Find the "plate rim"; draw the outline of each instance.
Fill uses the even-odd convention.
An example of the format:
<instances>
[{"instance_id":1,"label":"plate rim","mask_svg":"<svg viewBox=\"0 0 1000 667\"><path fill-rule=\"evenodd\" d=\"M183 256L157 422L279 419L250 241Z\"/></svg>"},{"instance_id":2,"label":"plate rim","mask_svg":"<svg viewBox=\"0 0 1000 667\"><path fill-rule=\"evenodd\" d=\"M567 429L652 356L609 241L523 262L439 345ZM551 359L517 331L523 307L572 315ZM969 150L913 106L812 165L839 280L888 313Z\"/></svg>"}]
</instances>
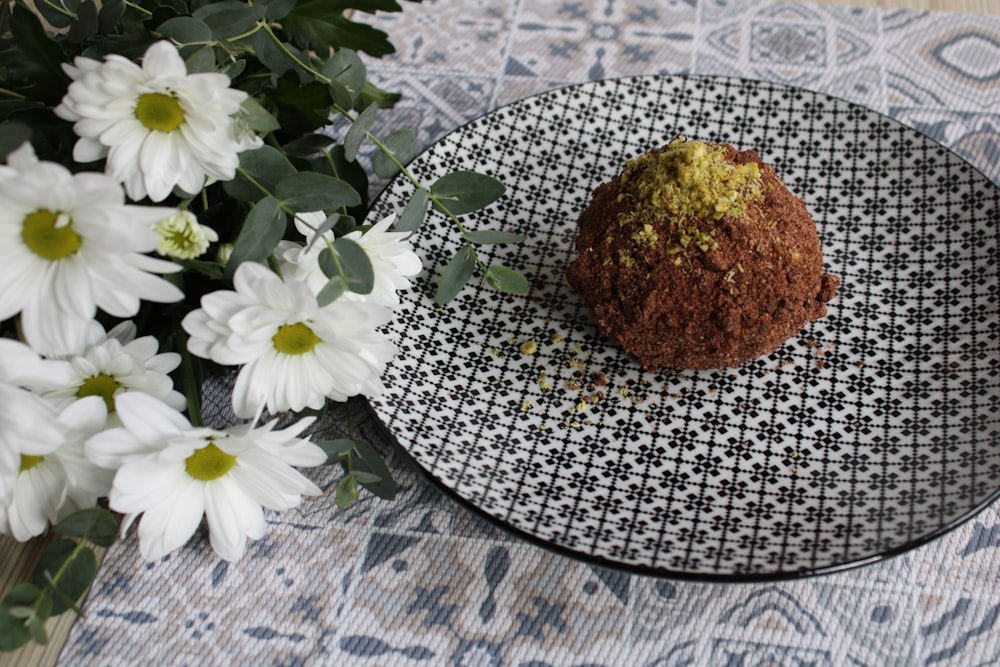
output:
<instances>
[{"instance_id":1,"label":"plate rim","mask_svg":"<svg viewBox=\"0 0 1000 667\"><path fill-rule=\"evenodd\" d=\"M574 549L533 534L489 513L440 479L420 463L417 459L398 439L381 417L369 397L361 396L363 404L377 430L417 474L462 508L494 527L520 540L564 557L591 565L634 575L672 580L706 583L748 584L799 580L845 572L893 559L935 541L965 524L1000 499L1000 484L984 499L935 529L895 546L827 565L796 570L780 570L742 573L694 572L620 561ZM627 82L649 80L725 81L740 83L762 84L822 97L848 105L911 132L950 154L995 188L1000 190L1000 185L974 164L953 149L916 128L866 105L822 91L766 79L724 75L681 73L656 73L651 74L625 75L560 85L505 103L469 119L445 133L423 148L411 159L410 164L418 160L448 138L489 117L515 105L520 105L545 96L578 88L612 82ZM402 174L397 174L385 182L370 203L364 223L368 223L377 205L393 184L405 178Z\"/></svg>"}]
</instances>

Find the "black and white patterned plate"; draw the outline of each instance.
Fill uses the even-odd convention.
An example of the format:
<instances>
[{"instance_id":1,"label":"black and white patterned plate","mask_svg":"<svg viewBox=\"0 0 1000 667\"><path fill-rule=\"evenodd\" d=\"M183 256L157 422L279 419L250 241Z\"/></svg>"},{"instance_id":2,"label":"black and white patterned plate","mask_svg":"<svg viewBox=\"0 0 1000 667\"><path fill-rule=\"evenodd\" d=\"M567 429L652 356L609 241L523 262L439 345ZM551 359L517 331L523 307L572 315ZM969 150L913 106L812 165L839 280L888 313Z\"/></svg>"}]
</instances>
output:
<instances>
[{"instance_id":1,"label":"black and white patterned plate","mask_svg":"<svg viewBox=\"0 0 1000 667\"><path fill-rule=\"evenodd\" d=\"M453 132L417 158L411 166L425 184L449 170L472 168L493 174L509 186L503 200L468 220L469 227L510 229L529 236L524 245L487 247L482 257L524 270L533 285L528 296L504 296L472 285L444 309L433 303L435 280L457 247L457 230L437 215L423 226L416 243L427 270L388 329L401 350L384 376L388 391L370 403L375 414L415 463L449 493L527 538L595 563L641 573L713 580L756 580L816 574L872 562L927 542L967 519L995 499L1000 481L1000 197L997 187L963 160L926 137L871 110L820 94L769 83L722 78L655 76L592 82L531 97L495 111ZM827 318L812 324L773 354L732 370L649 374L598 333L579 297L569 292L562 275L572 257L576 218L593 187L614 175L625 161L678 135L757 149L807 205L818 222L827 270L842 277ZM405 206L412 186L397 178L373 207L376 218Z\"/></svg>"}]
</instances>

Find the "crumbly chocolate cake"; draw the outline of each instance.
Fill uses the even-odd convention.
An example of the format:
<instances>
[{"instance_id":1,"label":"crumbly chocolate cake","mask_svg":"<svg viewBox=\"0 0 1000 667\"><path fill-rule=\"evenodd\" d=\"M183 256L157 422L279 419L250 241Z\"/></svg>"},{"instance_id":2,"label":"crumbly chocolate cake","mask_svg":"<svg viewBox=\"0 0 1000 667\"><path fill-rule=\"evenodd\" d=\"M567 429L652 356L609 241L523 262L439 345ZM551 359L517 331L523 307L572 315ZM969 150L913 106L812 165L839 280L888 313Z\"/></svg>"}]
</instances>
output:
<instances>
[{"instance_id":1,"label":"crumbly chocolate cake","mask_svg":"<svg viewBox=\"0 0 1000 667\"><path fill-rule=\"evenodd\" d=\"M730 145L678 139L626 163L622 174L596 188L589 206L580 214L576 247L579 254L567 270L569 285L584 299L601 330L650 370L659 368L694 369L733 367L773 351L810 322L826 315L825 303L833 297L839 278L823 272L823 260L815 224L801 199L792 194L770 166L753 150L739 151Z\"/></svg>"}]
</instances>

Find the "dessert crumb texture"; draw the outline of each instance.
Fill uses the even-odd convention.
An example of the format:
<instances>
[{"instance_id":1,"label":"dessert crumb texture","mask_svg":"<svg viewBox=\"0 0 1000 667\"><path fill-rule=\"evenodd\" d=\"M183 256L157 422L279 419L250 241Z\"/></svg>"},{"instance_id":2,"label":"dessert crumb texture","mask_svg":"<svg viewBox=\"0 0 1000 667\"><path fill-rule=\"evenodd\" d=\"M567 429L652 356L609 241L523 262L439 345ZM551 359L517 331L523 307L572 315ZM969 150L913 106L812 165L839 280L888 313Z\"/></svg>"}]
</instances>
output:
<instances>
[{"instance_id":1,"label":"dessert crumb texture","mask_svg":"<svg viewBox=\"0 0 1000 667\"><path fill-rule=\"evenodd\" d=\"M802 200L791 193L771 167L753 150L740 151L729 145L679 139L628 162L620 175L596 188L590 203L580 216L576 242L577 256L566 271L570 287L583 298L601 330L650 370L661 368L694 369L733 367L773 351L810 322L824 316L839 279L823 272L823 259L816 227Z\"/></svg>"}]
</instances>

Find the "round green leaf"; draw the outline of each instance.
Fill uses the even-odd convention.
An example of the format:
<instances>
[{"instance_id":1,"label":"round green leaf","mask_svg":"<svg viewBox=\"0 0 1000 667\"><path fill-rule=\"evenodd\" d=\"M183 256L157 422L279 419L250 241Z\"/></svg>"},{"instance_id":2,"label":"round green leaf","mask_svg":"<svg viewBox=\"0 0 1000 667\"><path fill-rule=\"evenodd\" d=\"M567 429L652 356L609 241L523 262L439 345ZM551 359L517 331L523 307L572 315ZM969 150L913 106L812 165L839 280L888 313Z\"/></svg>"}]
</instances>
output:
<instances>
[{"instance_id":1,"label":"round green leaf","mask_svg":"<svg viewBox=\"0 0 1000 667\"><path fill-rule=\"evenodd\" d=\"M367 77L366 67L356 52L350 49L341 48L329 58L322 68L322 73L329 78L342 85L348 92L351 101L346 105L341 105L346 109L350 109L353 101L360 95Z\"/></svg>"},{"instance_id":2,"label":"round green leaf","mask_svg":"<svg viewBox=\"0 0 1000 667\"><path fill-rule=\"evenodd\" d=\"M69 537L79 537L101 547L108 547L116 541L118 533L118 522L113 513L103 508L96 507L75 512L58 523L54 528L55 533Z\"/></svg>"},{"instance_id":3,"label":"round green leaf","mask_svg":"<svg viewBox=\"0 0 1000 667\"><path fill-rule=\"evenodd\" d=\"M345 475L338 483L335 490L335 501L339 509L346 509L358 496L357 481L352 475Z\"/></svg>"},{"instance_id":4,"label":"round green leaf","mask_svg":"<svg viewBox=\"0 0 1000 667\"><path fill-rule=\"evenodd\" d=\"M45 590L44 594L52 600L52 614L57 615L69 609L88 591L96 576L97 562L93 551L88 547L77 548L77 543L72 540L60 540L47 548L38 561L32 575L32 582L44 590L46 585L55 587L55 590Z\"/></svg>"},{"instance_id":5,"label":"round green leaf","mask_svg":"<svg viewBox=\"0 0 1000 667\"><path fill-rule=\"evenodd\" d=\"M365 488L376 496L386 500L392 500L398 491L390 471L378 451L366 441L355 439L355 454L352 458L352 467L358 482Z\"/></svg>"},{"instance_id":6,"label":"round green leaf","mask_svg":"<svg viewBox=\"0 0 1000 667\"><path fill-rule=\"evenodd\" d=\"M497 291L514 294L522 294L527 292L529 288L529 284L527 280L521 273L502 265L493 265L488 268L485 275L485 280L488 285Z\"/></svg>"},{"instance_id":7,"label":"round green leaf","mask_svg":"<svg viewBox=\"0 0 1000 667\"><path fill-rule=\"evenodd\" d=\"M377 112L377 105L371 104L363 111L358 115L345 135L343 143L344 149L344 156L347 161L352 162L356 160L357 154L361 144L366 137L368 132L374 124Z\"/></svg>"},{"instance_id":8,"label":"round green leaf","mask_svg":"<svg viewBox=\"0 0 1000 667\"><path fill-rule=\"evenodd\" d=\"M251 97L247 97L242 104L240 117L247 127L253 131L265 134L279 129L280 125L275 117L255 99ZM213 68L214 66L214 54L213 56Z\"/></svg>"},{"instance_id":9,"label":"round green leaf","mask_svg":"<svg viewBox=\"0 0 1000 667\"><path fill-rule=\"evenodd\" d=\"M340 276L336 275L327 282L317 295L317 303L321 308L335 301L347 291L347 285L344 279Z\"/></svg>"},{"instance_id":10,"label":"round green leaf","mask_svg":"<svg viewBox=\"0 0 1000 667\"><path fill-rule=\"evenodd\" d=\"M269 196L256 203L245 220L239 236L234 244L234 248L225 268L226 278L231 278L239 264L245 261L263 262L273 252L279 241L283 238L286 228L286 216L279 209L277 200Z\"/></svg>"},{"instance_id":11,"label":"round green leaf","mask_svg":"<svg viewBox=\"0 0 1000 667\"><path fill-rule=\"evenodd\" d=\"M282 148L286 155L293 157L309 158L316 155L321 151L330 147L335 141L332 137L318 133L310 133L302 136L284 145Z\"/></svg>"},{"instance_id":12,"label":"round green leaf","mask_svg":"<svg viewBox=\"0 0 1000 667\"><path fill-rule=\"evenodd\" d=\"M22 583L11 589L0 603L0 651L13 651L28 643L31 639L31 635L19 613L12 613L13 610L18 610L25 607L31 609L39 595L40 589L32 583Z\"/></svg>"},{"instance_id":13,"label":"round green leaf","mask_svg":"<svg viewBox=\"0 0 1000 667\"><path fill-rule=\"evenodd\" d=\"M457 251L443 271L436 292L436 302L443 305L451 301L468 282L474 272L476 265L476 255L474 251L469 245L465 245Z\"/></svg>"},{"instance_id":14,"label":"round green leaf","mask_svg":"<svg viewBox=\"0 0 1000 667\"><path fill-rule=\"evenodd\" d=\"M182 16L169 19L156 28L163 36L172 39L179 45L195 44L204 45L212 40L212 30L205 22L188 16Z\"/></svg>"},{"instance_id":15,"label":"round green leaf","mask_svg":"<svg viewBox=\"0 0 1000 667\"><path fill-rule=\"evenodd\" d=\"M240 166L235 177L223 184L225 192L234 198L246 201L256 201L264 197L269 192L273 192L278 181L287 175L296 173L296 169L280 151L267 145L240 153Z\"/></svg>"},{"instance_id":16,"label":"round green leaf","mask_svg":"<svg viewBox=\"0 0 1000 667\"><path fill-rule=\"evenodd\" d=\"M458 216L484 208L501 197L505 191L505 185L493 177L473 171L464 170L448 173L437 180L430 189L434 206L439 210Z\"/></svg>"},{"instance_id":17,"label":"round green leaf","mask_svg":"<svg viewBox=\"0 0 1000 667\"><path fill-rule=\"evenodd\" d=\"M426 218L429 201L427 191L423 188L418 188L413 195L394 225L394 230L411 232L416 231Z\"/></svg>"},{"instance_id":18,"label":"round green leaf","mask_svg":"<svg viewBox=\"0 0 1000 667\"><path fill-rule=\"evenodd\" d=\"M281 200L284 205L294 211L306 211L329 210L361 204L361 197L347 182L331 176L313 172L295 172L284 177L275 185L274 195Z\"/></svg>"},{"instance_id":19,"label":"round green leaf","mask_svg":"<svg viewBox=\"0 0 1000 667\"><path fill-rule=\"evenodd\" d=\"M388 135L382 143L385 148L376 153L372 157L372 167L377 176L386 179L391 178L401 170L397 163L406 166L417 154L419 149L416 136L410 128L403 128L394 131Z\"/></svg>"},{"instance_id":20,"label":"round green leaf","mask_svg":"<svg viewBox=\"0 0 1000 667\"><path fill-rule=\"evenodd\" d=\"M353 292L360 294L370 294L374 286L374 273L370 258L364 249L356 242L346 238L338 238L333 245L346 279L348 288Z\"/></svg>"},{"instance_id":21,"label":"round green leaf","mask_svg":"<svg viewBox=\"0 0 1000 667\"><path fill-rule=\"evenodd\" d=\"M338 462L345 456L352 452L355 446L355 441L350 438L340 438L342 439L323 440L315 443L328 455L327 464Z\"/></svg>"}]
</instances>

